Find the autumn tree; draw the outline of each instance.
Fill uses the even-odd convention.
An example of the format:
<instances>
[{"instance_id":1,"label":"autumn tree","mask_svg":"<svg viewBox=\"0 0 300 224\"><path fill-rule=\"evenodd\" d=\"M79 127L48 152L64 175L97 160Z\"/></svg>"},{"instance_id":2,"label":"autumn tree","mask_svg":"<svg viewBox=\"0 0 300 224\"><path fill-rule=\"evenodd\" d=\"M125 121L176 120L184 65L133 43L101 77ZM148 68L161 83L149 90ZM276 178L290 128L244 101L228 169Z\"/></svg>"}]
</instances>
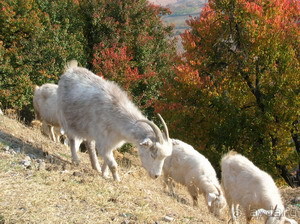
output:
<instances>
[{"instance_id":1,"label":"autumn tree","mask_svg":"<svg viewBox=\"0 0 300 224\"><path fill-rule=\"evenodd\" d=\"M176 54L175 49L175 45L170 39L172 27L164 25L159 17L169 12L167 9L150 4L147 0L126 0L122 1L116 0L88 0L81 2L82 12L85 16L86 20L86 26L85 33L88 40L89 51L89 68L99 75L111 80L115 81L131 93L135 102L144 109L147 114L151 116L153 112L152 100L159 98L159 90L162 84L161 78L170 75L173 58Z\"/></svg>"},{"instance_id":2,"label":"autumn tree","mask_svg":"<svg viewBox=\"0 0 300 224\"><path fill-rule=\"evenodd\" d=\"M173 121L173 136L179 136L188 142L194 145L210 158L218 167L218 162L222 154L228 150L233 149L246 155L262 168L275 175L280 175L292 186L288 170L296 167L299 160L299 132L300 100L299 95L300 89L300 29L299 25L300 11L300 2L295 0L211 0L203 9L199 18L192 18L187 22L191 29L182 35L185 52L181 63L176 69L176 77L165 86L165 100L158 103L157 110Z\"/></svg>"},{"instance_id":3,"label":"autumn tree","mask_svg":"<svg viewBox=\"0 0 300 224\"><path fill-rule=\"evenodd\" d=\"M135 102L142 106L149 115L153 113L152 100L159 96L159 88L162 84L160 77L169 75L171 71L169 68L175 55L175 48L170 38L172 28L161 23L160 16L169 12L167 9L153 5L144 0L127 1L107 0L63 0L59 1L41 0L0 0L0 60L1 86L0 93L2 108L13 108L22 113L27 118L33 115L32 110L32 95L34 85L40 85L47 82L57 83L66 62L71 59L77 59L80 65L88 68L99 75L117 82L126 89L131 92Z\"/></svg>"},{"instance_id":4,"label":"autumn tree","mask_svg":"<svg viewBox=\"0 0 300 224\"><path fill-rule=\"evenodd\" d=\"M1 108L12 108L20 112L22 117L29 119L33 117L32 108L32 104L33 86L43 84L47 82L57 83L60 74L62 73L66 60L76 58L80 61L86 61L85 56L85 41L84 36L80 28L81 24L80 20L80 16L76 2L72 0L53 1L25 0L0 0L0 62L0 92Z\"/></svg>"}]
</instances>

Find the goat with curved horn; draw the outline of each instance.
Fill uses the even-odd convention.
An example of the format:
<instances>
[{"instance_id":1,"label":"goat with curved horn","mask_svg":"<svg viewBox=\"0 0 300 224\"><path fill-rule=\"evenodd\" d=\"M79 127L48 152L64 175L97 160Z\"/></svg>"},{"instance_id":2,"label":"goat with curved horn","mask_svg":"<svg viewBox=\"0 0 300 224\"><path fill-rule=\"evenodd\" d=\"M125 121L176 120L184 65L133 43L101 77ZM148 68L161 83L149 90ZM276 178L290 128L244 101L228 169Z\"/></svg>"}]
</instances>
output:
<instances>
[{"instance_id":1,"label":"goat with curved horn","mask_svg":"<svg viewBox=\"0 0 300 224\"><path fill-rule=\"evenodd\" d=\"M120 180L117 170L117 164L112 154L113 149L120 147L125 142L131 143L138 148L142 164L152 178L157 178L162 172L162 168L165 158L171 155L172 151L172 145L171 140L164 138L162 132L153 122L149 121L133 103L122 89L115 83L100 77L85 68L77 67L77 61L72 61L68 65L58 84L58 111L60 124L65 131L70 141L71 152L75 155L79 147L75 144L77 139L95 140L98 154L103 157L104 163L102 167L102 175L107 177L107 167L109 167L115 180ZM166 134L168 136L167 126L159 114L163 123ZM151 129L145 125L136 125L140 121L146 123L151 127Z\"/></svg>"}]
</instances>

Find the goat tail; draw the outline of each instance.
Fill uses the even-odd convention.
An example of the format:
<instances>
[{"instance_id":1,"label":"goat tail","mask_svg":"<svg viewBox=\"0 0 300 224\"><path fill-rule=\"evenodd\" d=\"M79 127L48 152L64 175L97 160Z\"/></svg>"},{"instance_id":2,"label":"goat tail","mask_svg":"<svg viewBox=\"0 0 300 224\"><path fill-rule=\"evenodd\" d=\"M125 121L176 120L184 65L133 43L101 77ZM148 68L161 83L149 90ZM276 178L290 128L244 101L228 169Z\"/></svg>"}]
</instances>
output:
<instances>
[{"instance_id":1,"label":"goat tail","mask_svg":"<svg viewBox=\"0 0 300 224\"><path fill-rule=\"evenodd\" d=\"M65 66L65 72L68 70L78 67L78 63L77 60L73 60L75 59L68 61Z\"/></svg>"}]
</instances>

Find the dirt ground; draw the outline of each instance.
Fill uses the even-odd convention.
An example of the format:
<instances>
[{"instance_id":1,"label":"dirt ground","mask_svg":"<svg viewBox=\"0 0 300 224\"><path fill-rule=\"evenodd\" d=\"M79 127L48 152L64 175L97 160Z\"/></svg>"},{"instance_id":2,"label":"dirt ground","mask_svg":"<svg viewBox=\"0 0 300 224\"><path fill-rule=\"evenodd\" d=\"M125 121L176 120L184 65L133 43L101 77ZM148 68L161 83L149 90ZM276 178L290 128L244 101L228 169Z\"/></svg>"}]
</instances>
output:
<instances>
[{"instance_id":1,"label":"dirt ground","mask_svg":"<svg viewBox=\"0 0 300 224\"><path fill-rule=\"evenodd\" d=\"M0 224L13 223L101 223L135 224L145 223L149 224L176 223L205 223L210 224L227 223L229 217L227 211L221 219L219 219L210 214L205 203L204 198L200 198L199 207L193 207L190 197L184 187L176 185L176 198L172 197L164 190L161 178L157 180L150 179L140 164L136 152L122 154L116 153L117 161L120 166L120 175L122 180L119 184L110 179L103 179L101 175L92 170L87 153L80 153L82 163L78 167L71 164L70 150L65 146L59 143L54 143L45 136L41 134L39 129L27 126L16 120L0 115ZM300 222L300 203L293 202L295 198L300 196L300 189L295 189L283 187L281 191L287 210L287 216ZM30 166L25 164L30 156ZM253 223L263 223L254 219Z\"/></svg>"}]
</instances>

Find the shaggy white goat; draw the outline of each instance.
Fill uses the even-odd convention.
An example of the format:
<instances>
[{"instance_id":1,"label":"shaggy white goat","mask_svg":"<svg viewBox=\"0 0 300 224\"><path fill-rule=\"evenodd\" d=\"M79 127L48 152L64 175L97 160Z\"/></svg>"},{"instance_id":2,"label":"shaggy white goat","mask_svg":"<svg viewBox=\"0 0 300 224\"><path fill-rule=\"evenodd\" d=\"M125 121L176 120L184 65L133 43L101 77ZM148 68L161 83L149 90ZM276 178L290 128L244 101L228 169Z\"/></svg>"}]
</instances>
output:
<instances>
[{"instance_id":1,"label":"shaggy white goat","mask_svg":"<svg viewBox=\"0 0 300 224\"><path fill-rule=\"evenodd\" d=\"M281 196L279 191L270 175L261 170L245 157L234 152L230 152L223 157L221 162L222 174L222 182L227 202L231 211L231 220L233 223L236 221L237 207L240 206L245 213L248 224L252 218L256 216L265 215L266 220L265 224L281 224L286 223L297 224L295 220L286 218L284 214L284 206L282 202Z\"/></svg>"},{"instance_id":2,"label":"shaggy white goat","mask_svg":"<svg viewBox=\"0 0 300 224\"><path fill-rule=\"evenodd\" d=\"M36 115L36 119L40 121L50 129L49 135L50 139L56 142L56 137L54 132L54 128L60 128L60 126L57 114L57 91L58 87L57 85L48 83L41 86L35 86L33 101L34 110Z\"/></svg>"},{"instance_id":3,"label":"shaggy white goat","mask_svg":"<svg viewBox=\"0 0 300 224\"><path fill-rule=\"evenodd\" d=\"M221 188L214 169L208 159L198 152L191 146L179 140L172 139L173 146L173 150L172 155L166 158L163 168L164 178L166 184L169 188L172 194L174 194L172 180L186 186L191 196L192 196L194 205L197 205L198 194L204 194L209 210L214 214L219 217L220 217L222 209L226 207L226 201L221 190Z\"/></svg>"},{"instance_id":4,"label":"shaggy white goat","mask_svg":"<svg viewBox=\"0 0 300 224\"><path fill-rule=\"evenodd\" d=\"M156 178L161 175L164 159L172 153L172 145L165 122L161 119L163 123L166 135L165 136L155 124L145 118L140 111L129 99L126 93L115 83L101 78L85 68L77 67L76 61L72 61L69 65L65 73L61 76L58 89L58 109L61 125L65 131L69 139L72 155L72 161L79 164L79 159L76 152L82 139L90 140L95 140L98 153L104 160L104 164L102 167L102 175L106 175L108 166L111 170L114 180L119 181L120 179L117 170L117 164L113 156L113 150L126 142L132 143L138 147L143 167L147 170L149 174L152 178Z\"/></svg>"}]
</instances>

